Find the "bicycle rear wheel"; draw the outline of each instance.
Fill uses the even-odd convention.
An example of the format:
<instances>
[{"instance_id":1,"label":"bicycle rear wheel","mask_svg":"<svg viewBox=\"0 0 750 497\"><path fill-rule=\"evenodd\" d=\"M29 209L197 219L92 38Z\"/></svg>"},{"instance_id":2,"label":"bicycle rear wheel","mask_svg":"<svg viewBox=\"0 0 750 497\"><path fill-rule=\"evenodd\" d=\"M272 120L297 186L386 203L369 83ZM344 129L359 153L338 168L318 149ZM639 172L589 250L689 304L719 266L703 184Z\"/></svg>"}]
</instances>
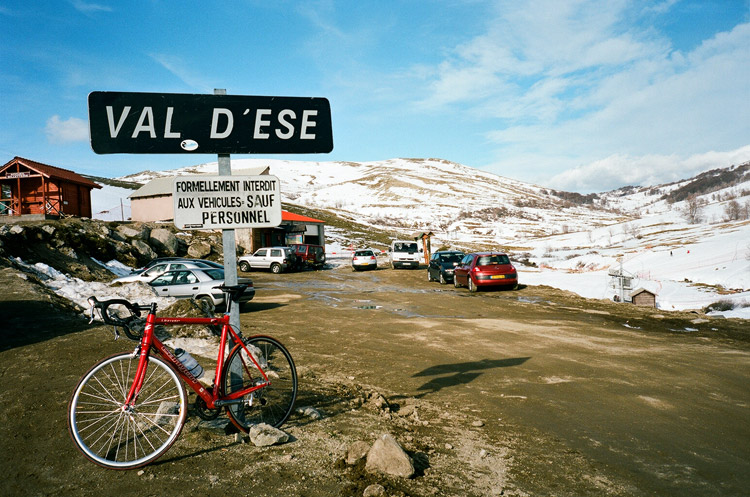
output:
<instances>
[{"instance_id":1,"label":"bicycle rear wheel","mask_svg":"<svg viewBox=\"0 0 750 497\"><path fill-rule=\"evenodd\" d=\"M290 354L280 342L268 336L254 336L245 340L246 347L261 367L271 384L246 396L242 404L230 404L227 409L231 421L236 427L247 433L253 424L265 423L278 428L286 421L292 411L297 392L297 378L295 365ZM237 344L229 355L221 379L222 395L226 396L234 392L263 382L263 378L244 348Z\"/></svg>"},{"instance_id":2,"label":"bicycle rear wheel","mask_svg":"<svg viewBox=\"0 0 750 497\"><path fill-rule=\"evenodd\" d=\"M132 408L122 408L136 372L139 359L126 352L106 358L94 366L80 381L73 394L68 407L68 424L69 432L77 448L91 461L101 466L114 469L131 469L143 466L155 460L170 448L179 435L187 415L187 394L179 377L170 365L158 357L150 356L144 382L136 403Z\"/></svg>"}]
</instances>

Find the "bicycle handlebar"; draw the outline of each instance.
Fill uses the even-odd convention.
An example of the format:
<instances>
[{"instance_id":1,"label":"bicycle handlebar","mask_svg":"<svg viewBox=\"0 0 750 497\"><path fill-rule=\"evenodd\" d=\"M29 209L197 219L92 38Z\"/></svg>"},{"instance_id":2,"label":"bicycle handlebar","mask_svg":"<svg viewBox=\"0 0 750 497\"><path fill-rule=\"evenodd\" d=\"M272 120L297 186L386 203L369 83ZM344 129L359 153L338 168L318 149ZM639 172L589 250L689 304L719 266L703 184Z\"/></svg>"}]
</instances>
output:
<instances>
[{"instance_id":1,"label":"bicycle handlebar","mask_svg":"<svg viewBox=\"0 0 750 497\"><path fill-rule=\"evenodd\" d=\"M124 299L113 299L100 301L94 296L90 296L87 301L91 304L90 317L90 324L95 319L94 310L98 310L102 321L106 324L112 325L115 329L115 340L119 335L117 328L122 328L126 336L130 339L136 341L140 340L140 336L132 331L131 326L135 320L141 316L141 310L147 310L151 307L130 302ZM114 305L122 306L130 313L122 317L118 311L108 309Z\"/></svg>"},{"instance_id":2,"label":"bicycle handlebar","mask_svg":"<svg viewBox=\"0 0 750 497\"><path fill-rule=\"evenodd\" d=\"M138 341L141 339L142 333L135 333L131 327L136 319L140 318L142 311L156 310L156 304L144 305L137 304L124 299L113 299L100 301L94 296L87 298L90 305L90 324L95 320L95 310L98 310L101 321L114 327L115 339L119 338L118 328L122 328L126 336L131 340ZM236 285L226 285L224 284L213 287L228 295L227 312L229 311L229 302L238 302L240 296L250 284L241 283ZM121 315L123 310L110 310L110 306L122 306L127 311L124 317Z\"/></svg>"}]
</instances>

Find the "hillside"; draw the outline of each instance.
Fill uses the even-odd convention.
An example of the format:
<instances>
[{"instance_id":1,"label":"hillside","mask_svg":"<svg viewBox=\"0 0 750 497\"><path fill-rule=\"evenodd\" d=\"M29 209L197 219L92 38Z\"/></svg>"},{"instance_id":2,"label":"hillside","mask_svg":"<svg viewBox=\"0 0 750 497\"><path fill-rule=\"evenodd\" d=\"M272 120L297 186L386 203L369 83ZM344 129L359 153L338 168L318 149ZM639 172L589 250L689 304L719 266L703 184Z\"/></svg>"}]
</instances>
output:
<instances>
[{"instance_id":1,"label":"hillside","mask_svg":"<svg viewBox=\"0 0 750 497\"><path fill-rule=\"evenodd\" d=\"M231 165L236 174L247 168L261 164L270 166L271 174L280 177L284 202L312 208L334 211L339 216L406 235L416 232L431 231L441 238L458 244L491 246L507 244L514 245L516 239L526 239L606 225L628 219L627 215L594 205L576 204L550 190L440 159L399 159L363 163L341 162L309 162L251 159L234 159ZM156 173L149 171L119 179L143 183L156 176L217 173L216 162Z\"/></svg>"},{"instance_id":2,"label":"hillside","mask_svg":"<svg viewBox=\"0 0 750 497\"><path fill-rule=\"evenodd\" d=\"M671 184L621 188L614 191L588 195L554 191L439 159L398 159L363 163L341 162L309 162L255 159L233 159L233 173L262 164L270 167L271 173L281 179L284 208L326 220L329 252L352 246L386 247L389 238L433 232L432 246L470 250L486 248L505 250L523 265L524 281L533 284L546 284L574 291L590 298L612 298L614 293L607 271L620 268L634 278L634 285L657 292L664 309L696 309L725 298L742 305L750 301L750 226L748 222L750 207L750 165L728 166ZM158 176L187 174L218 173L216 162L167 171L149 171L117 179L140 184ZM103 203L113 207L114 216L128 215L127 196L132 190L120 190L120 199L109 197ZM688 220L689 200L677 200L684 191L690 191L695 215ZM122 210L118 204L125 198Z\"/></svg>"}]
</instances>

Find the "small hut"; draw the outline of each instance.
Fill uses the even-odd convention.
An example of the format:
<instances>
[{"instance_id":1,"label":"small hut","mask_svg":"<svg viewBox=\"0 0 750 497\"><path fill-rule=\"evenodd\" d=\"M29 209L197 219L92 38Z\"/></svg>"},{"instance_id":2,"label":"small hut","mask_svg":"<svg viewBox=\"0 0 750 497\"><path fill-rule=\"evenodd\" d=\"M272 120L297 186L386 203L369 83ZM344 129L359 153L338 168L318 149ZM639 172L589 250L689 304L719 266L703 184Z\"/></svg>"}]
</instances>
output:
<instances>
[{"instance_id":1,"label":"small hut","mask_svg":"<svg viewBox=\"0 0 750 497\"><path fill-rule=\"evenodd\" d=\"M72 171L41 163L17 156L0 168L0 216L18 216L24 218L55 218L66 215L92 218L91 189L102 187Z\"/></svg>"},{"instance_id":2,"label":"small hut","mask_svg":"<svg viewBox=\"0 0 750 497\"><path fill-rule=\"evenodd\" d=\"M656 307L656 294L645 289L640 288L630 293L632 303L639 306Z\"/></svg>"}]
</instances>

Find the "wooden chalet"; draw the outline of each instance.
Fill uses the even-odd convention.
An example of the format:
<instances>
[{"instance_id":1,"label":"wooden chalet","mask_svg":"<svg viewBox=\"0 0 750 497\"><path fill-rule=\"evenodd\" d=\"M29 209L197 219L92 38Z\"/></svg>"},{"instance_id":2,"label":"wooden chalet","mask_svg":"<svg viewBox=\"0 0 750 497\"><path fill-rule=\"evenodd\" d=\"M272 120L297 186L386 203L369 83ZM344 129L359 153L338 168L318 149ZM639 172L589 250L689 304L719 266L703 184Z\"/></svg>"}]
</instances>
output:
<instances>
[{"instance_id":1,"label":"wooden chalet","mask_svg":"<svg viewBox=\"0 0 750 497\"><path fill-rule=\"evenodd\" d=\"M38 218L54 218L64 216L92 217L91 189L102 187L72 171L41 163L20 157L16 157L0 167L0 217L15 216Z\"/></svg>"},{"instance_id":2,"label":"wooden chalet","mask_svg":"<svg viewBox=\"0 0 750 497\"><path fill-rule=\"evenodd\" d=\"M630 294L632 303L639 306L656 307L656 294L648 290L640 288Z\"/></svg>"}]
</instances>

